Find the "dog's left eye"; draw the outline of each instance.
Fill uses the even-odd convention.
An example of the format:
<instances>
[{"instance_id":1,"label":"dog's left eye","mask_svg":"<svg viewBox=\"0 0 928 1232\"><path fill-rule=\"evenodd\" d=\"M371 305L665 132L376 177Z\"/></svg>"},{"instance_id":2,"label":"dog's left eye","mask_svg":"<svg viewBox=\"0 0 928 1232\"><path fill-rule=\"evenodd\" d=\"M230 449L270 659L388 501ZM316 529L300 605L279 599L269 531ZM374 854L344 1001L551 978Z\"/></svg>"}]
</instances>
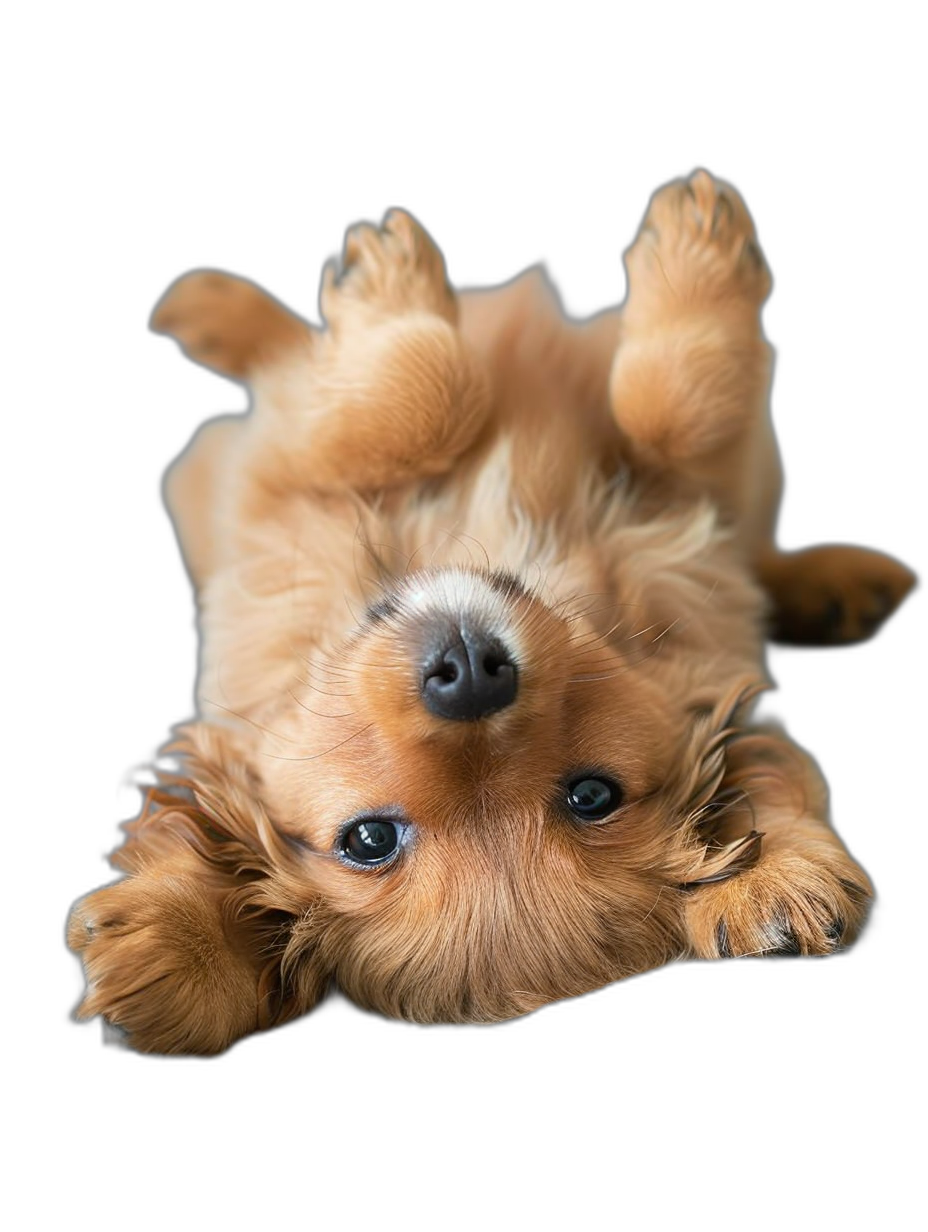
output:
<instances>
[{"instance_id":1,"label":"dog's left eye","mask_svg":"<svg viewBox=\"0 0 928 1232\"><path fill-rule=\"evenodd\" d=\"M601 820L618 808L622 801L622 792L616 783L609 779L597 776L582 776L573 780L567 785L566 798L568 806L573 814L582 820L593 821Z\"/></svg>"},{"instance_id":2,"label":"dog's left eye","mask_svg":"<svg viewBox=\"0 0 928 1232\"><path fill-rule=\"evenodd\" d=\"M340 845L343 853L348 859L355 863L369 866L383 863L390 859L398 850L404 829L390 818L370 817L359 821L350 826L342 836Z\"/></svg>"}]
</instances>

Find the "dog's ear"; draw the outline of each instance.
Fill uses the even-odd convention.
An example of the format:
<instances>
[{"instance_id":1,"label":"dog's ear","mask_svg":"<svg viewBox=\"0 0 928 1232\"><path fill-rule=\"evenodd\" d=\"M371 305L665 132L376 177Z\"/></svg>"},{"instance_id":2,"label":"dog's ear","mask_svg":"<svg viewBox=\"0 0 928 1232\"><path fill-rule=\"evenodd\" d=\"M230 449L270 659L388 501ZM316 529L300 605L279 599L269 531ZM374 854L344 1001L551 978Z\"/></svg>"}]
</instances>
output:
<instances>
[{"instance_id":1,"label":"dog's ear","mask_svg":"<svg viewBox=\"0 0 928 1232\"><path fill-rule=\"evenodd\" d=\"M74 907L69 927L69 944L82 955L88 978L87 994L77 1013L83 1018L99 1014L128 1033L132 1045L149 1052L217 1052L244 1034L288 1020L312 1008L325 991L329 978L318 945L325 931L325 910L300 846L276 829L254 792L247 767L223 732L201 724L183 729L168 751L178 760L178 773L160 773L138 818L126 826L128 839L111 860L129 876L92 894Z\"/></svg>"},{"instance_id":2,"label":"dog's ear","mask_svg":"<svg viewBox=\"0 0 928 1232\"><path fill-rule=\"evenodd\" d=\"M872 891L866 874L852 859L829 824L827 790L815 762L774 723L749 723L738 707L718 725L702 746L703 755L691 770L695 794L679 828L677 860L672 873L681 891L688 952L705 959L766 953L828 954L854 938L865 920Z\"/></svg>"}]
</instances>

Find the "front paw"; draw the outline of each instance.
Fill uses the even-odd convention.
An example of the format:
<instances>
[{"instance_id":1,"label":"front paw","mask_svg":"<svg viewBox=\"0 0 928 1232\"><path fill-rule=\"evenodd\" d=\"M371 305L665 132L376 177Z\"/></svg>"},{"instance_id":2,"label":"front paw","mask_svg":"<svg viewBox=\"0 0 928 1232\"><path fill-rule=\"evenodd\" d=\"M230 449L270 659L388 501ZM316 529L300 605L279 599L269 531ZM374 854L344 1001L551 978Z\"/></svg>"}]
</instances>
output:
<instances>
[{"instance_id":1,"label":"front paw","mask_svg":"<svg viewBox=\"0 0 928 1232\"><path fill-rule=\"evenodd\" d=\"M83 958L88 987L76 1014L82 1019L100 1015L110 1024L121 1029L131 1046L145 1052L219 1052L240 1035L257 1028L255 973L243 959L231 951L218 914L192 878L144 875L128 878L90 894L73 907L68 927L68 945Z\"/></svg>"},{"instance_id":2,"label":"front paw","mask_svg":"<svg viewBox=\"0 0 928 1232\"><path fill-rule=\"evenodd\" d=\"M737 190L700 170L688 178L674 181L655 192L637 238L625 256L629 279L629 295L625 318L629 320L656 312L684 313L704 304L718 305L728 299L757 307L769 293L772 281L749 213Z\"/></svg>"},{"instance_id":3,"label":"front paw","mask_svg":"<svg viewBox=\"0 0 928 1232\"><path fill-rule=\"evenodd\" d=\"M438 247L422 226L405 211L395 209L388 212L380 228L363 222L347 231L340 266L330 262L324 273L321 300L322 310L328 324L336 330L344 318L371 313L377 316L392 316L409 312L434 313L452 325L457 322L457 300L447 280L444 260Z\"/></svg>"},{"instance_id":4,"label":"front paw","mask_svg":"<svg viewBox=\"0 0 928 1232\"><path fill-rule=\"evenodd\" d=\"M828 845L813 855L786 851L768 854L753 868L726 882L694 890L687 905L687 921L692 950L696 957L711 958L776 954L827 955L853 942L865 921L873 892L866 874L843 852Z\"/></svg>"}]
</instances>

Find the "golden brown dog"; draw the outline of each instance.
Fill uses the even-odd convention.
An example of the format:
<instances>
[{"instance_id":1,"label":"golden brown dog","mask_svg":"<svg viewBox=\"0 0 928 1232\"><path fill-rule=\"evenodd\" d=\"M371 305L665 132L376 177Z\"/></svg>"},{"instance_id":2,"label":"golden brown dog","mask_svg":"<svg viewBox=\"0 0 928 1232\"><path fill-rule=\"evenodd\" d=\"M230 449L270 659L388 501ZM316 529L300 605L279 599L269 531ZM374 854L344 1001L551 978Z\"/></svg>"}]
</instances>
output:
<instances>
[{"instance_id":1,"label":"golden brown dog","mask_svg":"<svg viewBox=\"0 0 928 1232\"><path fill-rule=\"evenodd\" d=\"M85 962L89 986L80 1014L104 1014L144 1050L210 1052L310 1009L332 980L360 1004L419 1021L503 1019L688 954L707 957L782 952L826 955L858 934L872 890L828 822L825 787L813 763L776 728L751 724L751 701L765 685L764 639L841 644L869 636L912 587L912 573L884 555L854 547L821 547L784 555L773 544L781 480L767 408L770 360L759 317L771 283L750 217L737 193L701 172L658 191L628 256L627 304L583 323L567 322L544 275L533 270L504 287L455 295L436 245L406 213L349 232L340 268L323 275L323 330L312 328L249 282L211 271L186 275L169 290L152 319L196 360L250 385L251 413L206 424L168 474L167 497L197 594L203 638L198 720L178 733L178 777L162 774L114 862L129 875L76 905L68 938Z\"/></svg>"}]
</instances>

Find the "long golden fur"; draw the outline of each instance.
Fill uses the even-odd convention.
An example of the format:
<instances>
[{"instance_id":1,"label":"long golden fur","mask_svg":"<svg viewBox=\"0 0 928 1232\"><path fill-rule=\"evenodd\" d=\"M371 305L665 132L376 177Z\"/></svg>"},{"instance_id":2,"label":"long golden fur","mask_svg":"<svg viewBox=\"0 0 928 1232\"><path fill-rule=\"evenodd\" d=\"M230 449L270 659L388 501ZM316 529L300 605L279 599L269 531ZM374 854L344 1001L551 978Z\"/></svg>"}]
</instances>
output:
<instances>
[{"instance_id":1,"label":"long golden fur","mask_svg":"<svg viewBox=\"0 0 928 1232\"><path fill-rule=\"evenodd\" d=\"M770 359L759 316L771 283L749 214L735 190L700 172L657 191L628 257L627 303L582 323L566 321L545 275L532 270L504 287L454 294L432 239L404 212L348 233L341 265L323 274L323 329L310 327L251 283L216 272L189 273L168 290L152 320L195 360L248 383L254 403L248 415L209 422L168 472L166 495L197 594L201 623L200 717L176 736L177 776L161 773L114 863L128 875L75 905L68 939L84 959L89 987L80 1014L106 1016L141 1050L209 1052L310 1009L333 981L361 1005L418 1021L503 1019L677 958L788 952L824 955L854 939L865 918L872 888L829 824L825 787L813 762L777 728L751 722L752 701L765 686L764 637L826 645L868 637L912 587L912 573L881 553L833 545L785 555L773 543L781 477L767 409ZM610 810L593 821L576 813L577 783L611 784ZM392 849L380 863L357 863L350 837L370 825ZM447 657L475 637L483 657L459 674ZM472 714L477 678L498 699ZM429 698L431 688L452 695L453 714Z\"/></svg>"}]
</instances>

